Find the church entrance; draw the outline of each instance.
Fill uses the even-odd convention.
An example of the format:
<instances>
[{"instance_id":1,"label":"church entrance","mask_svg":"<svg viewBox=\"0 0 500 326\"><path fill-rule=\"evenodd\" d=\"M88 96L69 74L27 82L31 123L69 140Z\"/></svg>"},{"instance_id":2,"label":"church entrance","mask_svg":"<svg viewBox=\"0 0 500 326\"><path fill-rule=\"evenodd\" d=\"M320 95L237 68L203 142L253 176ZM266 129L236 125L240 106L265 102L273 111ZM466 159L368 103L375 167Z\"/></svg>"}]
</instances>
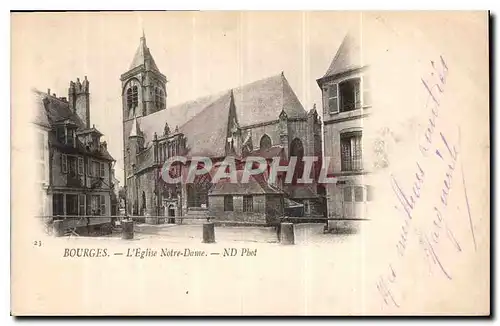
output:
<instances>
[{"instance_id":1,"label":"church entrance","mask_svg":"<svg viewBox=\"0 0 500 326\"><path fill-rule=\"evenodd\" d=\"M168 213L168 223L171 224L175 224L175 208L173 204L170 204L168 207L167 211Z\"/></svg>"},{"instance_id":2,"label":"church entrance","mask_svg":"<svg viewBox=\"0 0 500 326\"><path fill-rule=\"evenodd\" d=\"M187 203L188 207L197 208L208 208L208 193L212 185L211 182L211 176L207 174L202 176L197 176L194 183L188 184L186 185L187 195Z\"/></svg>"}]
</instances>

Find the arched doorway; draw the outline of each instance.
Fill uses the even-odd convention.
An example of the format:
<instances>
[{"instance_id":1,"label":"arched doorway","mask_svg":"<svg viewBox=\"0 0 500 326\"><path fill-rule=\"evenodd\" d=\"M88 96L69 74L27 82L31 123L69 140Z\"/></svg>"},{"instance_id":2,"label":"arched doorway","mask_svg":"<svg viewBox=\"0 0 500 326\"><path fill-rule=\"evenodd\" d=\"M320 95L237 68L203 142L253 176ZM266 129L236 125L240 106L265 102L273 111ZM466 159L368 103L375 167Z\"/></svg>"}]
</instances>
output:
<instances>
[{"instance_id":1,"label":"arched doorway","mask_svg":"<svg viewBox=\"0 0 500 326\"><path fill-rule=\"evenodd\" d=\"M293 179L292 180L292 184L296 184L297 179L301 178L303 173L304 166L304 162L302 161L304 154L304 149L302 141L298 138L294 138L290 145L290 157L296 157L297 159L296 167L294 173Z\"/></svg>"},{"instance_id":2,"label":"arched doorway","mask_svg":"<svg viewBox=\"0 0 500 326\"><path fill-rule=\"evenodd\" d=\"M194 182L186 185L187 195L187 203L189 208L208 208L208 193L212 185L211 178L208 174L203 176L196 176Z\"/></svg>"},{"instance_id":3,"label":"arched doorway","mask_svg":"<svg viewBox=\"0 0 500 326\"><path fill-rule=\"evenodd\" d=\"M265 150L271 147L272 146L272 142L270 137L266 134L265 134L261 137L260 144L260 150Z\"/></svg>"},{"instance_id":4,"label":"arched doorway","mask_svg":"<svg viewBox=\"0 0 500 326\"><path fill-rule=\"evenodd\" d=\"M167 209L168 219L168 223L171 224L175 224L175 206L173 204L169 204Z\"/></svg>"}]
</instances>

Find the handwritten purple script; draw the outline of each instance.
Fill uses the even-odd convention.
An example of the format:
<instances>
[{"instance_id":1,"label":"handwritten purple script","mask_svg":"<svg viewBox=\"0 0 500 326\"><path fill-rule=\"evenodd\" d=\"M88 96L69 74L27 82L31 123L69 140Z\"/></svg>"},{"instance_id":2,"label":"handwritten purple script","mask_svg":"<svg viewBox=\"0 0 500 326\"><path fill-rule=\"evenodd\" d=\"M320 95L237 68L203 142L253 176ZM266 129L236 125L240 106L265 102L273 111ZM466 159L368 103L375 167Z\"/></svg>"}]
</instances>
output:
<instances>
[{"instance_id":1,"label":"handwritten purple script","mask_svg":"<svg viewBox=\"0 0 500 326\"><path fill-rule=\"evenodd\" d=\"M395 246L396 258L387 265L386 271L377 278L376 286L384 304L400 307L401 300L397 298L394 290L401 276L399 270L394 266L405 256L409 237L413 234L417 236L418 243L424 258L432 270L437 270L446 280L452 280L452 273L446 265L443 258L437 249L438 244L448 240L447 245L452 247L458 253L462 253L462 246L457 239L450 224L451 220L446 216L446 211L450 203L449 199L452 187L456 183L462 183L463 195L459 194L464 201L466 207L472 242L476 251L476 243L468 199L463 167L459 162L460 148L460 127L457 128L458 141L452 142L453 135L449 135L439 128L441 104L444 97L447 78L450 70L444 58L440 56L438 62L431 61L432 72L428 78L421 78L421 83L427 95L425 110L429 113L423 139L419 144L419 154L413 166L409 170L413 176L413 182L410 186L402 184L393 174L389 180L396 202L395 208L403 219L398 240ZM423 189L431 169L443 168L442 185L431 212L422 217L415 214L415 210L423 193ZM433 219L427 228L422 228L414 224L420 218ZM460 167L460 175L458 175L458 167Z\"/></svg>"}]
</instances>

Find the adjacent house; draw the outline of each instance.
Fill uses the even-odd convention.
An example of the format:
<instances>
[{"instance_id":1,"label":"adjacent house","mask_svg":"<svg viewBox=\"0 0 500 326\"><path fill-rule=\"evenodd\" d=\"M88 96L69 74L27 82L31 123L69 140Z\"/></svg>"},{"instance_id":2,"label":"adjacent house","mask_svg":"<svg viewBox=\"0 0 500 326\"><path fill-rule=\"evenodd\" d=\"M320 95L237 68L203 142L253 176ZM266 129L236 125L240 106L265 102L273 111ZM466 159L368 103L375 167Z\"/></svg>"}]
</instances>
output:
<instances>
[{"instance_id":1,"label":"adjacent house","mask_svg":"<svg viewBox=\"0 0 500 326\"><path fill-rule=\"evenodd\" d=\"M49 160L50 156L49 147L49 135L51 130L51 126L42 103L35 97L34 102L36 106L33 123L34 139L35 141L36 151L34 151L34 155L36 182L36 190L38 194L38 205L37 214L42 217L47 217L52 215L52 198L49 194L49 189L50 167Z\"/></svg>"},{"instance_id":2,"label":"adjacent house","mask_svg":"<svg viewBox=\"0 0 500 326\"><path fill-rule=\"evenodd\" d=\"M373 189L367 178L367 167L363 159L363 124L372 112L370 76L370 69L363 61L363 53L360 33L351 32L346 35L325 74L316 81L323 94L324 156L331 158L329 174L337 178L337 184L328 184L326 189L328 217L332 218L352 220L369 218L368 203L372 200ZM334 226L337 221L329 221L330 226Z\"/></svg>"},{"instance_id":3,"label":"adjacent house","mask_svg":"<svg viewBox=\"0 0 500 326\"><path fill-rule=\"evenodd\" d=\"M214 185L209 192L209 211L211 216L215 216L219 222L230 221L245 222L251 224L276 225L280 218L284 216L284 193L280 189L269 184L262 175L249 176L249 183L241 183L242 173L241 169L237 174L237 178L238 182L232 182L228 179L222 180Z\"/></svg>"},{"instance_id":4,"label":"adjacent house","mask_svg":"<svg viewBox=\"0 0 500 326\"><path fill-rule=\"evenodd\" d=\"M43 161L48 169L44 176L46 187L47 200L52 209L44 211L56 219L75 218L82 216L111 216L112 168L115 159L108 153L106 141L101 141L102 133L90 124L90 103L89 82L86 76L83 81L70 82L68 98L64 97L58 97L49 90L45 93L38 91L34 91L38 108L36 124L40 126L40 121L46 121L45 127L47 131L44 135L48 141L42 142L48 151L44 151ZM105 220L92 218L86 223L98 224ZM40 149L43 144L40 139ZM40 150L40 159L42 154Z\"/></svg>"}]
</instances>

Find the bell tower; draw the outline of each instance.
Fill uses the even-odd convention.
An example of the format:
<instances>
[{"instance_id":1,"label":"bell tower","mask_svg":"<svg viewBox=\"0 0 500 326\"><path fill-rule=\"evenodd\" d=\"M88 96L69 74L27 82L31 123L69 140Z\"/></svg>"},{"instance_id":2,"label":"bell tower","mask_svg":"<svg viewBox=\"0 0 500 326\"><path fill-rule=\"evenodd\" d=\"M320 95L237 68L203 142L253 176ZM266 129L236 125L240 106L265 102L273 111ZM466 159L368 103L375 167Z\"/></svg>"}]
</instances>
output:
<instances>
[{"instance_id":1,"label":"bell tower","mask_svg":"<svg viewBox=\"0 0 500 326\"><path fill-rule=\"evenodd\" d=\"M141 118L158 111L166 108L166 87L167 79L159 70L147 45L145 35L143 33L131 64L126 72L121 75L122 97L123 129L124 159L124 167L125 181L130 176L134 174L133 166L136 161L136 156L141 149L144 139L138 131Z\"/></svg>"},{"instance_id":2,"label":"bell tower","mask_svg":"<svg viewBox=\"0 0 500 326\"><path fill-rule=\"evenodd\" d=\"M145 35L143 33L132 62L127 72L121 75L122 91L123 118L124 122L134 119L136 117L142 117L166 108L166 97L167 99L166 87L167 79L159 70L147 45Z\"/></svg>"}]
</instances>

